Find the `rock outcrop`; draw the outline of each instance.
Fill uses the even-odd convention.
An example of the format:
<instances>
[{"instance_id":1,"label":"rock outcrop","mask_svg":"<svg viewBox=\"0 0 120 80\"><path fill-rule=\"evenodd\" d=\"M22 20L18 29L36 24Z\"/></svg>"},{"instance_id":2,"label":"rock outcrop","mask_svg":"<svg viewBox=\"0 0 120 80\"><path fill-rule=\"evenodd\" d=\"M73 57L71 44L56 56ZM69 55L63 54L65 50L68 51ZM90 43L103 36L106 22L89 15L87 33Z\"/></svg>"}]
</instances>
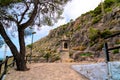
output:
<instances>
[{"instance_id":1,"label":"rock outcrop","mask_svg":"<svg viewBox=\"0 0 120 80\"><path fill-rule=\"evenodd\" d=\"M103 15L101 10L101 6L99 4L98 6L95 10L87 12L88 13L83 14L74 21L72 20L68 23L60 26L50 31L50 33L45 37L34 43L34 47L33 52L36 53L40 53L38 54L44 53L41 51L46 51L44 50L50 49L55 52L60 48L60 41L63 37L65 35L70 38L70 55L73 55L77 51L87 52L91 52L94 56L99 57L103 56L103 54L101 54L103 49L103 45L105 41L109 42L110 43L114 43L108 45L110 46L114 44L114 45L116 45L120 44L120 40L119 36L105 40L104 41L104 37L106 37L115 33L120 32L120 5L119 7L120 2L118 2L118 4L115 3L114 2L108 6L106 5L109 3L105 2L104 1L105 7L105 14ZM116 51L111 51L114 52Z\"/></svg>"}]
</instances>

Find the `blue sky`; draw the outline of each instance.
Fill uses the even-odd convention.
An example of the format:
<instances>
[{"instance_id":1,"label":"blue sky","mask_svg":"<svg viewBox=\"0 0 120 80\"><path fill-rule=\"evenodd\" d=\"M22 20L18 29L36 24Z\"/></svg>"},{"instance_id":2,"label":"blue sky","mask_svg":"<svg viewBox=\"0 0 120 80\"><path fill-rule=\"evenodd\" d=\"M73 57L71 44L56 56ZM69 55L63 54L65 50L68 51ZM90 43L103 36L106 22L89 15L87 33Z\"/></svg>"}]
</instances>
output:
<instances>
[{"instance_id":1,"label":"blue sky","mask_svg":"<svg viewBox=\"0 0 120 80\"><path fill-rule=\"evenodd\" d=\"M64 9L64 11L62 15L64 18L64 19L58 21L58 23L55 23L54 26L50 27L48 26L44 26L39 29L41 30L37 30L37 28L35 28L36 34L34 34L34 42L47 35L48 35L49 31L50 30L55 28L70 21L72 18L74 20L82 14L94 9L94 8L98 6L98 4L103 0L73 0L68 3L67 4ZM5 50L5 46L3 46L0 50L0 57L4 57ZM26 45L29 44L31 44L31 36L27 37L26 36L25 42L26 40ZM17 38L12 38L12 41L17 45L19 45L18 40ZM8 47L7 48L7 54L5 55L11 55L11 53Z\"/></svg>"}]
</instances>

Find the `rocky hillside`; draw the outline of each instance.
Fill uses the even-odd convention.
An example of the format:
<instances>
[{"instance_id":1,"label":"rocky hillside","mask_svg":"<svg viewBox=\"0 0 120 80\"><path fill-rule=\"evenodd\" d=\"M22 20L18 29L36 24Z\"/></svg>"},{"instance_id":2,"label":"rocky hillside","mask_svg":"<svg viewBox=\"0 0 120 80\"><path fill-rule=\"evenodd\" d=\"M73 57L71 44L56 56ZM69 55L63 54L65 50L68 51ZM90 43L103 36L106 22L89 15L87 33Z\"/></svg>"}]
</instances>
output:
<instances>
[{"instance_id":1,"label":"rocky hillside","mask_svg":"<svg viewBox=\"0 0 120 80\"><path fill-rule=\"evenodd\" d=\"M50 50L55 53L59 50L60 44L60 40L64 37L62 36L66 36L68 37L70 41L70 45L71 55L76 51L90 52L95 56L100 57L102 52L103 44L106 41L112 44L109 44L109 46L115 45L119 45L120 44L120 40L119 36L105 40L104 38L110 35L115 33L120 32L120 0L105 0L104 4L103 2L104 8L105 13L101 11L101 4L100 4L92 11L86 12L88 13L83 14L74 21L72 19L69 23L62 25L55 29L51 30L47 36L41 39L33 44L34 46L33 50L34 54L38 55L42 55L40 54L45 52L43 51ZM116 53L120 53L119 52L117 49L116 52ZM114 53L115 51L111 51ZM103 14L104 13L106 14Z\"/></svg>"}]
</instances>

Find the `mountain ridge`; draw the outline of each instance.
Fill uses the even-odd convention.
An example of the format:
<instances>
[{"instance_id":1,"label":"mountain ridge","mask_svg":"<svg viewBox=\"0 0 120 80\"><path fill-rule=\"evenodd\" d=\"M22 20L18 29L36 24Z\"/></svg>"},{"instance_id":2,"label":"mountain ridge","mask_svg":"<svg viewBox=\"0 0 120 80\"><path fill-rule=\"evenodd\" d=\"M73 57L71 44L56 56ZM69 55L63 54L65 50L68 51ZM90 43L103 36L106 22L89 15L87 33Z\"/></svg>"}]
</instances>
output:
<instances>
[{"instance_id":1,"label":"mountain ridge","mask_svg":"<svg viewBox=\"0 0 120 80\"><path fill-rule=\"evenodd\" d=\"M71 56L77 51L90 52L95 56L101 57L102 56L103 58L103 54L100 53L103 53L103 45L106 40L104 40L104 37L111 35L115 33L120 32L120 3L119 1L116 5L116 1L115 3L114 0L104 0L106 1L102 4L106 5L104 6L105 14L102 14L101 5L100 3L95 9L84 14L83 14L75 20L73 22L72 18L71 21L68 23L60 26L50 31L48 35L45 37L41 39L33 44L33 52L37 55L44 55L45 51L50 50L54 53L58 53L60 46L60 40L65 36L67 36L70 40L70 46ZM120 44L120 40L118 36L114 37L116 38L111 39L111 38L107 40L107 42L112 43L114 43L114 45L119 44ZM29 50L29 48L27 52L31 52ZM111 44L108 46L112 46Z\"/></svg>"}]
</instances>

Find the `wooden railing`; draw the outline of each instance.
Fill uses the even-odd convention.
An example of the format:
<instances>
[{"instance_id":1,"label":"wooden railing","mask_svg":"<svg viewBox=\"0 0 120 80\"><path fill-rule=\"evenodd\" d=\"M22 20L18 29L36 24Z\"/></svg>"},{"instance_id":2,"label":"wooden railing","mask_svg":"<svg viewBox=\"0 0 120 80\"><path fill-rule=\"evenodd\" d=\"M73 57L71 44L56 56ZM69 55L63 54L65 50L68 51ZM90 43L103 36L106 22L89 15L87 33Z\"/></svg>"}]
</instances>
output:
<instances>
[{"instance_id":1,"label":"wooden railing","mask_svg":"<svg viewBox=\"0 0 120 80\"><path fill-rule=\"evenodd\" d=\"M113 80L112 77L110 66L109 60L110 61L109 55L109 51L113 50L118 49L120 48L120 46L118 46L110 48L108 47L108 43L106 41L104 44L104 50L106 57L107 70L107 79L105 80ZM104 39L112 38L116 36L120 35L120 32L109 36L108 36L105 38Z\"/></svg>"},{"instance_id":2,"label":"wooden railing","mask_svg":"<svg viewBox=\"0 0 120 80\"><path fill-rule=\"evenodd\" d=\"M118 49L120 48L120 46L117 46L112 48L108 48L108 43L106 41L104 44L104 49L106 56L106 62L109 62L110 60L109 55L109 51L113 50ZM103 39L106 39L114 37L120 35L120 32L106 37Z\"/></svg>"},{"instance_id":3,"label":"wooden railing","mask_svg":"<svg viewBox=\"0 0 120 80\"><path fill-rule=\"evenodd\" d=\"M9 56L7 56L5 60L1 61L0 62L0 80L2 80L2 79L7 72L8 68L8 67L12 66L13 67L15 62L14 58L12 62L9 62L9 59L14 57L12 56L7 57Z\"/></svg>"},{"instance_id":4,"label":"wooden railing","mask_svg":"<svg viewBox=\"0 0 120 80\"><path fill-rule=\"evenodd\" d=\"M42 56L26 56L26 62L31 62L29 63L34 62L45 61L47 59L40 57Z\"/></svg>"}]
</instances>

